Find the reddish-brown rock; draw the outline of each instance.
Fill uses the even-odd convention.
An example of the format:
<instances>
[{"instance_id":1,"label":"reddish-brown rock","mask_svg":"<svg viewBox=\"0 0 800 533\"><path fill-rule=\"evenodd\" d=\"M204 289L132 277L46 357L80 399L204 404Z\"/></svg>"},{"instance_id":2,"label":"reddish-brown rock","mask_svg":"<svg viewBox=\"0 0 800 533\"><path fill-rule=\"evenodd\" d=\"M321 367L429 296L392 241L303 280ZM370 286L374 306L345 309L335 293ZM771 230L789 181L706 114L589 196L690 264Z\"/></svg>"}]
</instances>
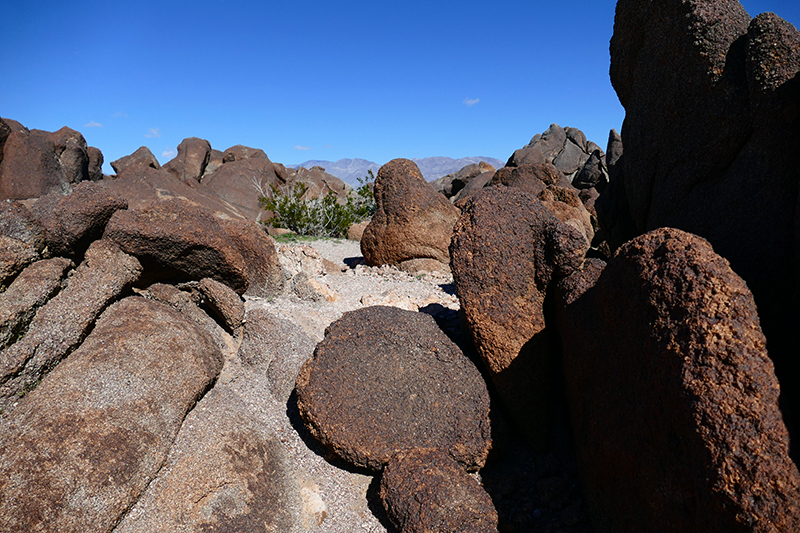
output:
<instances>
[{"instance_id":1,"label":"reddish-brown rock","mask_svg":"<svg viewBox=\"0 0 800 533\"><path fill-rule=\"evenodd\" d=\"M85 342L34 390L26 395L7 420L0 439L0 529L4 531L33 531L61 533L111 530L135 502L162 466L187 413L222 368L222 356L202 331L169 306L140 298L127 298L106 310Z\"/></svg>"},{"instance_id":2,"label":"reddish-brown rock","mask_svg":"<svg viewBox=\"0 0 800 533\"><path fill-rule=\"evenodd\" d=\"M245 295L265 298L275 296L283 290L285 281L283 272L273 240L268 235L260 224L246 220L222 220L221 224L227 235L230 242L240 254L245 264L245 273L248 283Z\"/></svg>"},{"instance_id":3,"label":"reddish-brown rock","mask_svg":"<svg viewBox=\"0 0 800 533\"><path fill-rule=\"evenodd\" d=\"M479 483L465 472L455 461L440 450L427 448L404 451L392 456L382 473L380 487L380 497L389 517L400 533L487 533L496 532L498 527L498 516L490 497Z\"/></svg>"},{"instance_id":4,"label":"reddish-brown rock","mask_svg":"<svg viewBox=\"0 0 800 533\"><path fill-rule=\"evenodd\" d=\"M753 298L745 283L704 239L673 229L658 229L624 244L601 273L595 266L583 271L562 288L559 329L563 349L564 369L577 454L593 525L600 531L797 531L800 527L800 474L789 456L789 437L778 406L779 387L766 348Z\"/></svg>"},{"instance_id":5,"label":"reddish-brown rock","mask_svg":"<svg viewBox=\"0 0 800 533\"><path fill-rule=\"evenodd\" d=\"M147 146L142 146L131 154L123 157L110 163L117 175L121 174L127 170L135 167L152 168L157 170L161 168L158 161Z\"/></svg>"},{"instance_id":6,"label":"reddish-brown rock","mask_svg":"<svg viewBox=\"0 0 800 533\"><path fill-rule=\"evenodd\" d=\"M29 264L38 259L45 249L47 242L47 232L38 220L21 203L8 201L0 201L0 288L6 284Z\"/></svg>"},{"instance_id":7,"label":"reddish-brown rock","mask_svg":"<svg viewBox=\"0 0 800 533\"><path fill-rule=\"evenodd\" d=\"M519 426L533 443L541 447L547 444L550 392L554 378L552 366L554 362L549 333L546 328L543 309L545 297L553 279L567 275L580 266L588 245L581 233L572 226L562 223L534 196L516 188L499 186L485 189L470 199L455 227L451 246L452 268L460 304L480 355L487 366L501 398Z\"/></svg>"},{"instance_id":8,"label":"reddish-brown rock","mask_svg":"<svg viewBox=\"0 0 800 533\"><path fill-rule=\"evenodd\" d=\"M376 204L376 212L364 232L361 242L361 249L367 263L376 266L386 264L395 265L405 270L449 270L449 259L448 250L453 228L459 214L458 210L450 204L444 196L434 190L425 180L414 162L406 159L396 159L386 164L380 169L376 178L374 192Z\"/></svg>"},{"instance_id":9,"label":"reddish-brown rock","mask_svg":"<svg viewBox=\"0 0 800 533\"><path fill-rule=\"evenodd\" d=\"M375 306L349 312L327 328L325 338L318 344L313 357L304 364L297 379L297 394L299 411L312 434L339 457L357 466L379 471L395 452L421 447L439 447L470 471L483 466L491 446L488 391L480 374L473 364L441 330L430 315L388 307Z\"/></svg>"},{"instance_id":10,"label":"reddish-brown rock","mask_svg":"<svg viewBox=\"0 0 800 533\"><path fill-rule=\"evenodd\" d=\"M171 173L179 180L192 186L196 186L201 179L205 171L211 155L211 145L207 140L193 137L183 140L177 147L177 156L165 164L163 168Z\"/></svg>"}]
</instances>

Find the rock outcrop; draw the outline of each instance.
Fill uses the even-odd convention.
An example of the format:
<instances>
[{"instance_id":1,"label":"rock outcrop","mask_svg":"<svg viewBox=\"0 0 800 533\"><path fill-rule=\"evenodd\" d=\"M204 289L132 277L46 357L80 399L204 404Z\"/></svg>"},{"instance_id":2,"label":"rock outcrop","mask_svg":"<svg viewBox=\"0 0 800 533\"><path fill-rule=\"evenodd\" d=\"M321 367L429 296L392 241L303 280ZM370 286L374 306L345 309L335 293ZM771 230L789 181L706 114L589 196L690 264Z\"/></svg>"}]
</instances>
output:
<instances>
[{"instance_id":1,"label":"rock outcrop","mask_svg":"<svg viewBox=\"0 0 800 533\"><path fill-rule=\"evenodd\" d=\"M362 235L361 249L368 264L378 266L386 264L394 265L411 272L423 270L432 271L449 271L449 259L448 250L453 228L459 213L442 195L434 190L424 179L414 163L406 159L395 159L381 167L376 178L374 192L376 204L376 212Z\"/></svg>"},{"instance_id":2,"label":"rock outcrop","mask_svg":"<svg viewBox=\"0 0 800 533\"><path fill-rule=\"evenodd\" d=\"M800 412L800 361L796 356L795 331L800 315L796 302L800 293L797 229L798 172L794 154L800 133L800 31L774 14L764 14L752 19L737 0L645 3L628 0L618 2L611 48L611 81L626 112L622 133L625 145L622 186L612 192L623 199L610 203L626 212L605 217L629 225L618 228L620 242L658 227L675 227L705 237L752 289L781 385L784 411L793 432Z\"/></svg>"},{"instance_id":3,"label":"rock outcrop","mask_svg":"<svg viewBox=\"0 0 800 533\"><path fill-rule=\"evenodd\" d=\"M796 531L800 525L800 474L789 456L789 437L778 406L779 387L766 348L752 295L744 282L704 239L673 229L659 229L624 244L604 269L597 264L574 274L559 290L563 310L558 326L563 347L564 369L576 448L593 523L600 531Z\"/></svg>"},{"instance_id":4,"label":"rock outcrop","mask_svg":"<svg viewBox=\"0 0 800 533\"><path fill-rule=\"evenodd\" d=\"M313 357L304 364L297 379L298 408L310 432L339 457L354 465L380 471L395 452L420 448L437 448L443 450L469 471L483 467L491 445L489 418L489 398L486 386L474 365L440 329L429 315L376 305L347 313L327 328L325 338L318 344Z\"/></svg>"}]
</instances>

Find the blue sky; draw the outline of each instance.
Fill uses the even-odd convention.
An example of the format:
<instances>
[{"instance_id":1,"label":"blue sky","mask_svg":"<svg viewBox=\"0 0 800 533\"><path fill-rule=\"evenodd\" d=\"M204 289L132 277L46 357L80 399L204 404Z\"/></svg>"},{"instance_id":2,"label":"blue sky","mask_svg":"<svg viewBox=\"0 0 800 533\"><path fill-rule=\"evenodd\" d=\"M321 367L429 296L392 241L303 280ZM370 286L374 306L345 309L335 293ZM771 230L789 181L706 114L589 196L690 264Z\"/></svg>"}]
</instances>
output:
<instances>
[{"instance_id":1,"label":"blue sky","mask_svg":"<svg viewBox=\"0 0 800 533\"><path fill-rule=\"evenodd\" d=\"M605 147L609 128L621 128L624 113L609 82L608 42L613 32L614 0L514 1L363 1L323 2L315 0L284 2L230 0L110 2L98 1L4 0L0 5L0 116L15 119L27 127L54 131L66 125L81 132L89 144L102 149L107 163L147 145L162 164L172 158L181 139L192 136L208 139L220 151L238 143L264 149L273 161L289 164L315 159L365 158L382 164L392 158L489 156L504 159L554 122L582 129L590 139ZM772 10L794 24L800 26L800 4L797 0L741 2L751 15Z\"/></svg>"}]
</instances>

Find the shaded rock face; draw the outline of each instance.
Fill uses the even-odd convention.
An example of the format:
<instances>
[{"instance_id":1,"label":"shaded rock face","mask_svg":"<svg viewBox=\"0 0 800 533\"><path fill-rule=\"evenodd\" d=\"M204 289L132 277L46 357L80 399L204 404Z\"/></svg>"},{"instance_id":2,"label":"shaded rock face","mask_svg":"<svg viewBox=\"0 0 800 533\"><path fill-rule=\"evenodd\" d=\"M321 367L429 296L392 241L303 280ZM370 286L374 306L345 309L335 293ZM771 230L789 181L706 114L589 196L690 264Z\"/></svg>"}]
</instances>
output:
<instances>
[{"instance_id":1,"label":"shaded rock face","mask_svg":"<svg viewBox=\"0 0 800 533\"><path fill-rule=\"evenodd\" d=\"M8 282L28 265L39 258L47 244L47 231L28 209L18 202L0 201L0 288Z\"/></svg>"},{"instance_id":2,"label":"shaded rock face","mask_svg":"<svg viewBox=\"0 0 800 533\"><path fill-rule=\"evenodd\" d=\"M778 406L779 388L760 328L753 298L745 283L704 239L673 229L659 229L624 244L604 269L597 263L565 280L559 290L559 326L576 448L593 524L601 531L796 531L800 525L800 476L788 455L789 439ZM578 323L583 333L573 334Z\"/></svg>"},{"instance_id":3,"label":"shaded rock face","mask_svg":"<svg viewBox=\"0 0 800 533\"><path fill-rule=\"evenodd\" d=\"M368 265L379 266L384 264L395 265L404 270L414 271L423 270L449 270L448 248L453 228L459 214L458 210L450 204L444 196L438 193L425 181L415 163L406 159L396 159L386 164L380 169L376 178L374 192L376 204L376 212L362 235L361 250Z\"/></svg>"},{"instance_id":4,"label":"shaded rock face","mask_svg":"<svg viewBox=\"0 0 800 533\"><path fill-rule=\"evenodd\" d=\"M696 2L640 2L627 0L618 2L611 48L611 79L626 113L622 133L625 143L623 187L615 188L618 209L628 209L618 219L630 221L626 231L620 231L622 241L658 227L676 227L705 237L747 282L755 297L781 385L785 413L796 419L800 414L800 363L796 355L794 332L800 316L796 303L800 290L798 275L797 207L800 178L794 156L800 135L800 32L774 14L763 14L752 20L738 1Z\"/></svg>"},{"instance_id":5,"label":"shaded rock face","mask_svg":"<svg viewBox=\"0 0 800 533\"><path fill-rule=\"evenodd\" d=\"M547 444L550 394L554 378L553 370L554 356L549 333L545 327L544 302L551 282L556 278L568 275L582 263L589 242L572 226L562 223L534 196L516 188L499 186L485 189L470 200L456 225L450 250L454 280L462 310L479 353L488 368L500 396L520 428L536 446L541 447Z\"/></svg>"},{"instance_id":6,"label":"shaded rock face","mask_svg":"<svg viewBox=\"0 0 800 533\"><path fill-rule=\"evenodd\" d=\"M297 379L297 394L299 411L312 434L339 457L356 466L380 470L395 452L417 448L438 448L443 450L467 469L474 470L483 466L491 446L488 391L477 369L439 328L431 316L390 307L375 306L349 312L327 328L325 338L318 344L313 357L304 364Z\"/></svg>"},{"instance_id":7,"label":"shaded rock face","mask_svg":"<svg viewBox=\"0 0 800 533\"><path fill-rule=\"evenodd\" d=\"M144 281L165 280L198 280L208 277L230 286L240 294L250 291L259 295L270 295L272 289L282 288L282 273L271 241L259 228L250 226L252 222L223 222L205 210L181 201L172 200L162 202L147 209L115 212L107 226L104 237L116 243L126 252L139 258L145 268Z\"/></svg>"},{"instance_id":8,"label":"shaded rock face","mask_svg":"<svg viewBox=\"0 0 800 533\"><path fill-rule=\"evenodd\" d=\"M222 357L204 333L167 305L133 297L111 306L103 315L92 333L75 353L60 365L32 392L27 395L9 418L1 438L0 465L0 527L6 531L108 531L139 496L163 463L186 413L222 368Z\"/></svg>"},{"instance_id":9,"label":"shaded rock face","mask_svg":"<svg viewBox=\"0 0 800 533\"><path fill-rule=\"evenodd\" d=\"M22 199L35 198L55 190L69 191L73 184L89 179L89 159L86 142L81 134L66 127L54 132L48 132L40 130L29 130L18 123L5 119L0 119L5 126L0 128L0 195L1 199Z\"/></svg>"},{"instance_id":10,"label":"shaded rock face","mask_svg":"<svg viewBox=\"0 0 800 533\"><path fill-rule=\"evenodd\" d=\"M158 161L152 153L146 146L142 146L130 155L121 158L110 163L117 175L121 174L127 170L137 167L152 168L158 170L161 166Z\"/></svg>"},{"instance_id":11,"label":"shaded rock face","mask_svg":"<svg viewBox=\"0 0 800 533\"><path fill-rule=\"evenodd\" d=\"M482 176L488 174L493 175L496 169L485 161L478 163L473 163L464 167L457 172L442 177L430 183L433 188L443 194L453 202L461 198L460 192L471 182L476 179L481 179L483 182L481 186L485 184L491 176Z\"/></svg>"},{"instance_id":12,"label":"shaded rock face","mask_svg":"<svg viewBox=\"0 0 800 533\"><path fill-rule=\"evenodd\" d=\"M400 533L446 532L473 533L488 533L497 531L498 517L490 497L476 480L468 475L454 460L438 449L415 449L393 455L384 469L381 477L380 496L388 515Z\"/></svg>"}]
</instances>

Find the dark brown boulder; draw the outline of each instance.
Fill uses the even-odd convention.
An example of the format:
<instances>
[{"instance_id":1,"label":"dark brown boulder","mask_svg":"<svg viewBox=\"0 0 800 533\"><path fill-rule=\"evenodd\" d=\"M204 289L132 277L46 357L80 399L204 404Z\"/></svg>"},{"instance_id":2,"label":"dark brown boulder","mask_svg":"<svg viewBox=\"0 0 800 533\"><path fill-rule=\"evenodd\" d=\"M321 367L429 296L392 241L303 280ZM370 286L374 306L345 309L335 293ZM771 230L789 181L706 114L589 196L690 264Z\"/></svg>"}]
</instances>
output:
<instances>
[{"instance_id":1,"label":"dark brown boulder","mask_svg":"<svg viewBox=\"0 0 800 533\"><path fill-rule=\"evenodd\" d=\"M380 487L380 497L389 517L400 533L489 533L498 531L498 516L490 497L477 480L468 475L455 461L440 450L427 448L404 451L392 456L382 473Z\"/></svg>"},{"instance_id":2,"label":"dark brown boulder","mask_svg":"<svg viewBox=\"0 0 800 533\"><path fill-rule=\"evenodd\" d=\"M566 276L581 265L588 244L582 234L572 226L562 223L534 196L514 187L488 187L470 199L456 225L450 250L454 280L461 307L481 358L486 364L503 402L529 440L539 448L548 444L550 393L554 379L553 368L554 362L549 331L545 328L544 301L551 282L556 278Z\"/></svg>"},{"instance_id":3,"label":"dark brown boulder","mask_svg":"<svg viewBox=\"0 0 800 533\"><path fill-rule=\"evenodd\" d=\"M488 163L482 161L478 163L473 163L465 166L456 172L447 175L437 179L430 184L434 189L442 193L448 198L452 198L458 195L460 191L464 189L467 184L480 175L489 172L493 173L496 169Z\"/></svg>"},{"instance_id":4,"label":"dark brown boulder","mask_svg":"<svg viewBox=\"0 0 800 533\"><path fill-rule=\"evenodd\" d=\"M491 446L489 416L489 396L481 375L472 363L442 331L430 315L388 307L375 306L349 312L327 328L325 338L318 344L313 357L304 364L297 379L297 394L299 411L312 434L339 457L356 466L380 470L395 452L421 447L442 449L468 470L475 470L483 466Z\"/></svg>"},{"instance_id":5,"label":"dark brown boulder","mask_svg":"<svg viewBox=\"0 0 800 533\"><path fill-rule=\"evenodd\" d=\"M124 253L114 244L104 239L93 243L87 251L84 259L69 279L68 285L37 311L24 336L0 352L0 406L7 412L18 395L33 386L83 341L100 313L137 280L141 272L141 265L136 259Z\"/></svg>"},{"instance_id":6,"label":"dark brown boulder","mask_svg":"<svg viewBox=\"0 0 800 533\"><path fill-rule=\"evenodd\" d=\"M600 531L797 531L800 527L800 474L789 456L789 437L778 406L779 387L759 324L755 303L746 284L703 238L665 227L625 243L601 272L596 266L584 270L561 291L559 327L575 445L593 525Z\"/></svg>"},{"instance_id":7,"label":"dark brown boulder","mask_svg":"<svg viewBox=\"0 0 800 533\"><path fill-rule=\"evenodd\" d=\"M203 332L169 306L140 298L128 298L107 309L86 341L34 390L26 395L8 419L0 440L0 529L7 531L78 532L111 530L139 497L162 466L187 413L222 368L222 356Z\"/></svg>"},{"instance_id":8,"label":"dark brown boulder","mask_svg":"<svg viewBox=\"0 0 800 533\"><path fill-rule=\"evenodd\" d=\"M88 164L87 168L88 174L88 179L92 181L98 181L104 178L102 167L104 162L104 158L101 150L95 147L89 146L87 149Z\"/></svg>"},{"instance_id":9,"label":"dark brown boulder","mask_svg":"<svg viewBox=\"0 0 800 533\"><path fill-rule=\"evenodd\" d=\"M21 203L8 201L0 201L0 288L8 283L23 269L28 265L39 258L44 251L47 243L47 232L38 220Z\"/></svg>"},{"instance_id":10,"label":"dark brown boulder","mask_svg":"<svg viewBox=\"0 0 800 533\"><path fill-rule=\"evenodd\" d=\"M200 182L209 161L211 153L211 145L207 140L193 137L183 140L177 147L177 156L165 164L163 168L171 173L179 180L192 186L196 186Z\"/></svg>"},{"instance_id":11,"label":"dark brown boulder","mask_svg":"<svg viewBox=\"0 0 800 533\"><path fill-rule=\"evenodd\" d=\"M241 145L237 145L227 149L223 152L222 161L224 163L228 163L237 161L241 161L249 159L268 159L267 154L262 150Z\"/></svg>"},{"instance_id":12,"label":"dark brown boulder","mask_svg":"<svg viewBox=\"0 0 800 533\"><path fill-rule=\"evenodd\" d=\"M362 235L361 249L367 264L375 266L387 264L395 265L404 270L449 270L448 248L452 234L453 226L458 218L459 211L450 204L444 196L438 193L425 181L416 164L408 159L396 159L382 166L376 178L374 192L376 204L376 212Z\"/></svg>"},{"instance_id":13,"label":"dark brown boulder","mask_svg":"<svg viewBox=\"0 0 800 533\"><path fill-rule=\"evenodd\" d=\"M48 245L51 255L82 256L91 243L101 237L108 221L116 210L128 209L128 201L116 194L103 185L86 181L75 186L69 194L65 195L59 192L52 193L38 199L31 208L32 213L46 229Z\"/></svg>"},{"instance_id":14,"label":"dark brown boulder","mask_svg":"<svg viewBox=\"0 0 800 533\"><path fill-rule=\"evenodd\" d=\"M239 147L240 150L229 149L225 154L224 162L214 173L208 173L203 177L202 188L210 194L234 206L247 218L251 220L259 220L262 214L259 198L270 194L271 186L280 184L271 162L263 151ZM248 157L243 156L239 151L245 151Z\"/></svg>"},{"instance_id":15,"label":"dark brown boulder","mask_svg":"<svg viewBox=\"0 0 800 533\"><path fill-rule=\"evenodd\" d=\"M2 158L0 162L0 199L22 199L35 198L53 191L69 191L74 183L89 179L86 141L80 133L65 127L55 132L50 132L39 130L28 130L17 124L18 128L7 126L8 132L3 144Z\"/></svg>"},{"instance_id":16,"label":"dark brown boulder","mask_svg":"<svg viewBox=\"0 0 800 533\"><path fill-rule=\"evenodd\" d=\"M157 170L161 168L161 167L158 161L149 149L145 146L142 146L131 154L123 157L110 163L117 175L121 174L127 170L136 167L149 167Z\"/></svg>"},{"instance_id":17,"label":"dark brown boulder","mask_svg":"<svg viewBox=\"0 0 800 533\"><path fill-rule=\"evenodd\" d=\"M198 280L208 277L224 283L242 295L248 288L247 265L220 221L208 211L179 200L171 200L158 203L149 208L138 210L116 211L106 227L104 238L116 243L124 251L138 258L144 267L143 282L163 280Z\"/></svg>"},{"instance_id":18,"label":"dark brown boulder","mask_svg":"<svg viewBox=\"0 0 800 533\"><path fill-rule=\"evenodd\" d=\"M244 295L267 298L275 296L283 290L285 281L282 267L273 241L258 223L247 220L222 220L221 224L228 237L230 243L240 254L245 264L245 273L248 283Z\"/></svg>"},{"instance_id":19,"label":"dark brown boulder","mask_svg":"<svg viewBox=\"0 0 800 533\"><path fill-rule=\"evenodd\" d=\"M621 223L630 220L628 231L617 239L617 244L658 227L674 227L705 237L746 281L753 293L781 385L783 406L791 432L798 432L792 442L800 442L800 360L796 356L795 328L800 321L800 282L797 197L800 180L795 154L800 132L800 32L774 14L764 14L752 20L738 1L694 2L642 2L627 0L618 2L611 48L611 81L626 112L622 133L625 144L622 186L611 189L616 201L608 202L624 212L614 215Z\"/></svg>"},{"instance_id":20,"label":"dark brown boulder","mask_svg":"<svg viewBox=\"0 0 800 533\"><path fill-rule=\"evenodd\" d=\"M244 303L239 295L234 292L227 286L219 282L209 278L202 278L199 283L198 288L202 296L202 302L225 330L232 334L238 334L243 326L245 314L245 308Z\"/></svg>"}]
</instances>

